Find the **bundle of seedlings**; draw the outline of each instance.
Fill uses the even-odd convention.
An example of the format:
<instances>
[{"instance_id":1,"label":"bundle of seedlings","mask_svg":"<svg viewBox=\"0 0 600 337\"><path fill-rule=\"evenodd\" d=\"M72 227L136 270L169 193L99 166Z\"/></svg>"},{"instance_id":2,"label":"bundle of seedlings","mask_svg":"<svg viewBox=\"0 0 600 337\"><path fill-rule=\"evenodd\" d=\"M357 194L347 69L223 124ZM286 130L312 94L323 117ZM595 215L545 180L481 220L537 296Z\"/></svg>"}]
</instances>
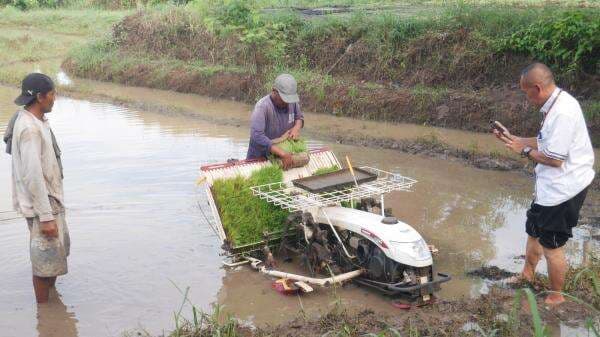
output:
<instances>
[{"instance_id":1,"label":"bundle of seedlings","mask_svg":"<svg viewBox=\"0 0 600 337\"><path fill-rule=\"evenodd\" d=\"M286 136L279 139L273 140L273 144L277 146L286 152L292 154L292 162L293 160L292 168L301 167L306 165L309 161L309 155L306 143L304 139L290 139ZM268 157L271 162L275 163L281 167L282 166L281 159L272 154Z\"/></svg>"},{"instance_id":2,"label":"bundle of seedlings","mask_svg":"<svg viewBox=\"0 0 600 337\"><path fill-rule=\"evenodd\" d=\"M283 171L279 166L272 165L253 172L250 177L246 178L239 176L228 179L219 179L214 181L212 189L224 229L233 246L238 246L256 242L262 240L263 233L281 230L285 220L289 213L253 195L250 187L260 185L279 182L283 181Z\"/></svg>"}]
</instances>

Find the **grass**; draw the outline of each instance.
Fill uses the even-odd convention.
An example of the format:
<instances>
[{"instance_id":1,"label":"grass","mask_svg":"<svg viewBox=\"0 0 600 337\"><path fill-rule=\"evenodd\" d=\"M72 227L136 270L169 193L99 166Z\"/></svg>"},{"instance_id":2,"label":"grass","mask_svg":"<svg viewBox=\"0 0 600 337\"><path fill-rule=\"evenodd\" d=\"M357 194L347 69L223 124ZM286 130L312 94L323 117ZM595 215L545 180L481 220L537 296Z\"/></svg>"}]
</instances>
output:
<instances>
[{"instance_id":1,"label":"grass","mask_svg":"<svg viewBox=\"0 0 600 337\"><path fill-rule=\"evenodd\" d=\"M61 65L70 50L84 50L80 46L86 43L91 37L106 34L114 24L131 12L127 11L111 11L88 9L83 10L65 9L40 9L24 12L9 7L0 9L0 83L18 85L25 75L34 71L44 72L53 77L60 71Z\"/></svg>"},{"instance_id":2,"label":"grass","mask_svg":"<svg viewBox=\"0 0 600 337\"><path fill-rule=\"evenodd\" d=\"M388 317L377 316L366 311L355 316L350 314L334 302L333 308L327 313L318 318L297 320L293 323L295 329L302 328L306 336L351 336L390 337L406 336L413 337L446 335L450 332L455 332L444 323L423 319L428 315L426 311L401 316L393 320ZM553 336L549 328L544 322L538 306L538 297L528 288L517 290L514 295L508 316L508 322L495 321L492 317L484 318L467 310L456 326L460 328L460 324L477 322L473 327L478 336L491 337L520 337L526 335L537 337L548 337ZM169 336L174 337L196 337L223 336L227 337L244 336L253 336L258 337L275 336L282 331L289 329L286 323L276 326L252 330L240 326L237 320L230 315L225 314L222 307L214 306L213 312L208 314L200 312L192 305L192 319L185 319L180 312L174 315L176 328ZM598 323L594 318L588 318L584 324L590 337L600 337ZM531 315L529 320L524 314L523 297L526 303L526 310ZM458 318L452 313L444 313L454 321ZM467 332L464 332L464 336L473 336Z\"/></svg>"},{"instance_id":3,"label":"grass","mask_svg":"<svg viewBox=\"0 0 600 337\"><path fill-rule=\"evenodd\" d=\"M96 9L38 9L27 11L21 11L11 7L0 8L0 26L26 26L30 29L39 30L46 33L54 33L90 37L103 32L107 32L115 24L132 12L125 10L111 11ZM44 37L51 42L53 39L51 34Z\"/></svg>"},{"instance_id":4,"label":"grass","mask_svg":"<svg viewBox=\"0 0 600 337\"><path fill-rule=\"evenodd\" d=\"M252 194L250 187L283 181L283 172L278 166L272 165L252 173L248 179L240 176L234 178L215 180L213 184L213 192L224 229L234 246L244 245L262 240L264 232L273 232L281 229L289 213L279 207L270 204Z\"/></svg>"},{"instance_id":5,"label":"grass","mask_svg":"<svg viewBox=\"0 0 600 337\"><path fill-rule=\"evenodd\" d=\"M583 9L561 5L538 6L532 2L515 6L492 4L480 7L478 2L430 2L427 6L437 6L441 10L405 17L390 11L377 16L361 10L345 16L326 16L318 20L308 20L294 13L284 11L280 13L262 12L261 8L290 4L282 2L258 1L253 8L247 2L230 0L225 7L216 0L180 7L170 7L142 12L119 24L107 49L99 49L96 41L83 48L74 48L70 55L68 70L79 76L116 82L221 97L225 95L252 103L268 89L277 74L287 71L297 77L305 110L363 119L423 124L485 132L490 117L514 121L512 130L517 133L533 133L540 126L533 113L525 113L519 104L507 105L504 100L492 94L499 88L514 82L522 66L528 63L526 58L499 52L501 41L513 33L545 18L552 18L567 11ZM594 89L584 94L588 120L594 140L598 143L596 109L600 97ZM592 6L584 9L600 18L600 7ZM450 113L442 119L436 110L445 105ZM318 5L320 2L295 2L300 5ZM364 5L381 2L361 1ZM569 88L571 83L560 83ZM398 4L414 2L393 2Z\"/></svg>"}]
</instances>

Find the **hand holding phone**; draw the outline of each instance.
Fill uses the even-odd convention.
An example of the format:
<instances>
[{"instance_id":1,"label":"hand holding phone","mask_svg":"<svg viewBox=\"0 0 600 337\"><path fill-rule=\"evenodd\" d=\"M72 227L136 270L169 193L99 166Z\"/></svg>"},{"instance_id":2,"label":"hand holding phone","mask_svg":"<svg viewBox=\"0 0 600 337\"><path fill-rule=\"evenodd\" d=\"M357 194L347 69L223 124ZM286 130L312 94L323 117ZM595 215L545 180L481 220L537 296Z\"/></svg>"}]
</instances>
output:
<instances>
[{"instance_id":1,"label":"hand holding phone","mask_svg":"<svg viewBox=\"0 0 600 337\"><path fill-rule=\"evenodd\" d=\"M493 133L494 129L496 131L502 136L506 137L510 136L510 133L500 122L496 121L490 120L490 126Z\"/></svg>"}]
</instances>

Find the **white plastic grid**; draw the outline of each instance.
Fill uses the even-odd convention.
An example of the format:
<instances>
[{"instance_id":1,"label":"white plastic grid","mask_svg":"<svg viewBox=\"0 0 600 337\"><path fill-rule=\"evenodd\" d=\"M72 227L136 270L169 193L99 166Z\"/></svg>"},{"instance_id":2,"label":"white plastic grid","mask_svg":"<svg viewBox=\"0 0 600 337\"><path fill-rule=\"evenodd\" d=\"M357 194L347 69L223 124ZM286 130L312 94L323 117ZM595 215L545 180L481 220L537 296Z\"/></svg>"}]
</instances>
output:
<instances>
[{"instance_id":1,"label":"white plastic grid","mask_svg":"<svg viewBox=\"0 0 600 337\"><path fill-rule=\"evenodd\" d=\"M377 180L356 185L343 189L320 193L312 193L294 186L289 186L282 182L274 183L251 187L253 194L267 201L284 209L292 211L306 211L312 208L332 206L344 201L359 200L365 198L379 196L394 191L410 191L411 188L417 181L411 178L370 167L359 167L362 169L368 171L377 175Z\"/></svg>"}]
</instances>

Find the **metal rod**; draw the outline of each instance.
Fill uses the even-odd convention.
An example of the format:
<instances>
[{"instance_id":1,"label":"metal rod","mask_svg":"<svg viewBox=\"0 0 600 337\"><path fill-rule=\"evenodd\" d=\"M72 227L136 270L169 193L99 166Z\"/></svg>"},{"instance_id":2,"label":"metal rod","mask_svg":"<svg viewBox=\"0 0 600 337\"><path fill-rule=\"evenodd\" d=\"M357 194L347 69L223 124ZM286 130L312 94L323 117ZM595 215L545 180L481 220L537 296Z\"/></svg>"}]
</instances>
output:
<instances>
[{"instance_id":1,"label":"metal rod","mask_svg":"<svg viewBox=\"0 0 600 337\"><path fill-rule=\"evenodd\" d=\"M356 257L350 254L349 254L344 244L338 234L330 219L327 214L323 208L321 208L321 210L325 216L325 217L335 236L342 247L347 257L351 259L355 258Z\"/></svg>"},{"instance_id":2,"label":"metal rod","mask_svg":"<svg viewBox=\"0 0 600 337\"><path fill-rule=\"evenodd\" d=\"M223 259L222 264L227 267L232 268L243 265L250 263L250 260L245 260L238 262L227 262L224 260Z\"/></svg>"},{"instance_id":3,"label":"metal rod","mask_svg":"<svg viewBox=\"0 0 600 337\"><path fill-rule=\"evenodd\" d=\"M325 287L329 286L333 284L339 283L350 280L359 276L364 272L361 270L356 270L342 274L327 278L316 278L300 275L274 270L269 270L263 266L259 268L260 272L270 276L281 278L285 278L290 279L296 281L300 281Z\"/></svg>"},{"instance_id":4,"label":"metal rod","mask_svg":"<svg viewBox=\"0 0 600 337\"><path fill-rule=\"evenodd\" d=\"M360 269L327 278L314 278L301 275L274 270L269 270L264 266L262 261L258 259L248 256L243 257L250 262L252 267L265 274L268 275L281 278L286 278L291 279L297 281L302 281L308 283L319 285L325 287L335 283L340 283L357 277L361 275L364 271Z\"/></svg>"}]
</instances>

